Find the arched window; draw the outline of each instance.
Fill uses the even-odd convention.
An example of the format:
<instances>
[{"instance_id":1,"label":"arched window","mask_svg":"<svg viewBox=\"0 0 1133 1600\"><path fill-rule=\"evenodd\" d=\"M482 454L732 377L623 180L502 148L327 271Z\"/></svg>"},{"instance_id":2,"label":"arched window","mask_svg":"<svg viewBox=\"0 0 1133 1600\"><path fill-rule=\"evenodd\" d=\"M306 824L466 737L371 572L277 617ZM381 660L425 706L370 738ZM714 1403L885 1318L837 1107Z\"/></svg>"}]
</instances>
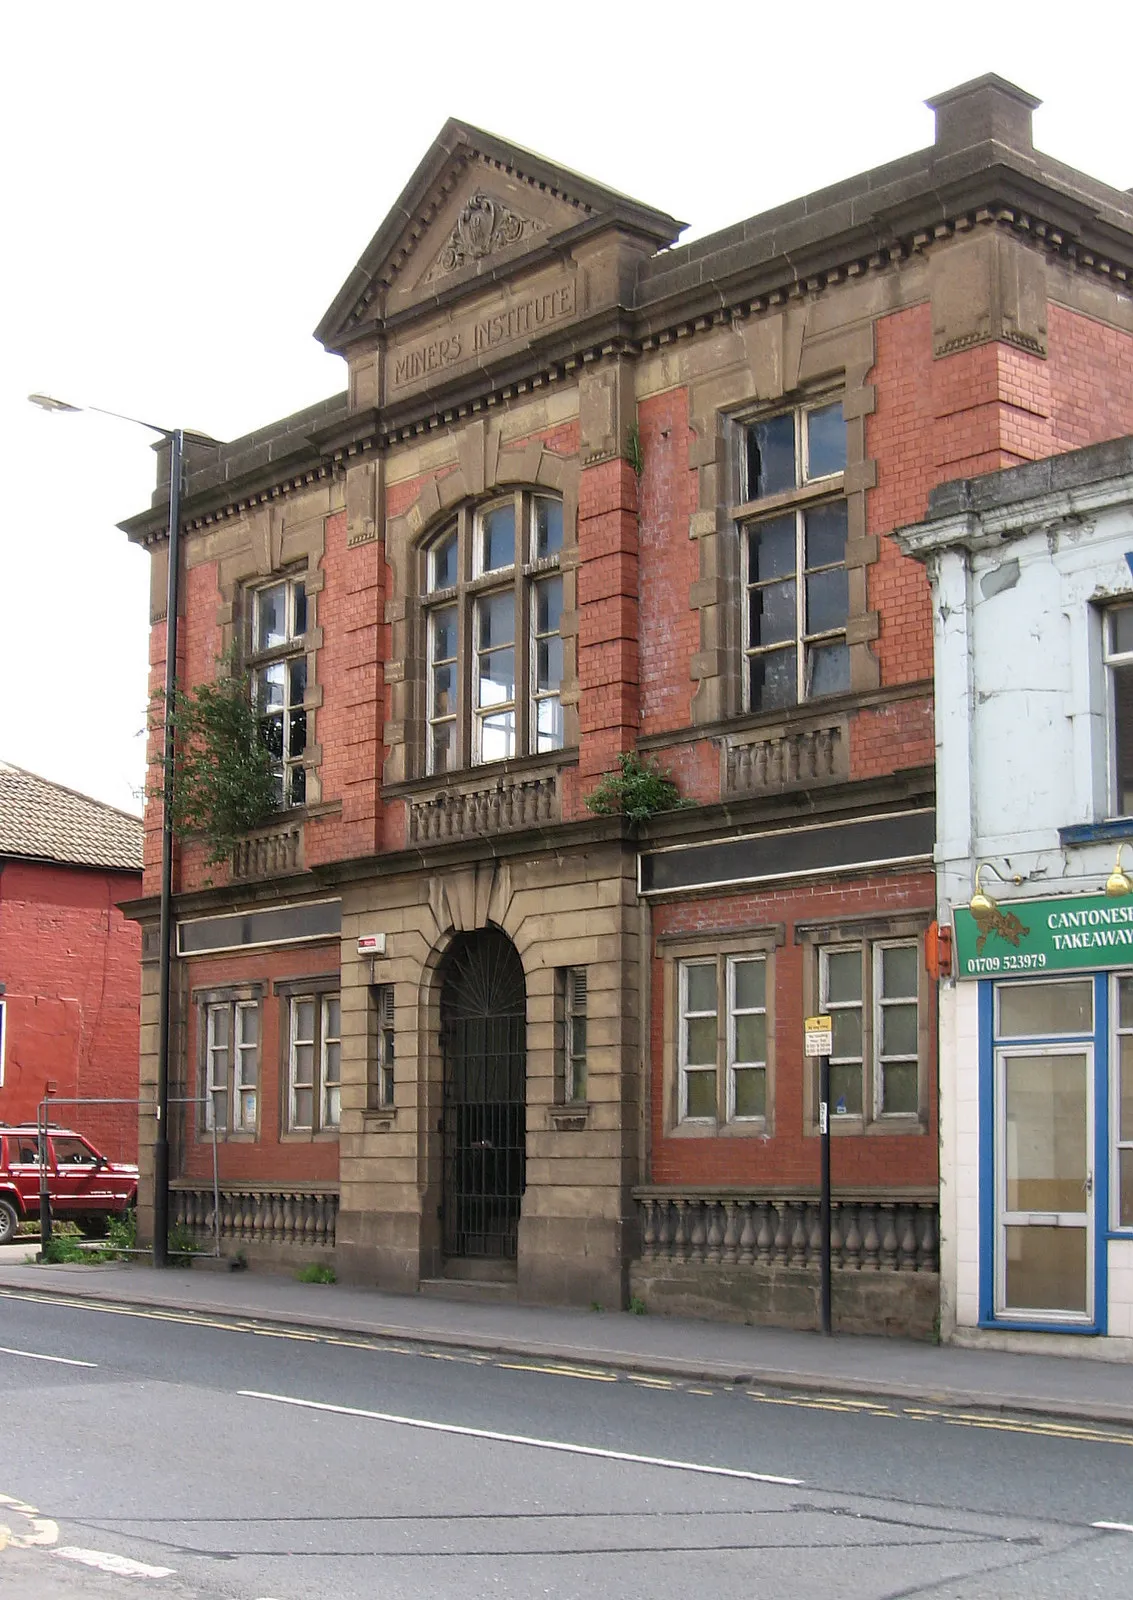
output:
<instances>
[{"instance_id":1,"label":"arched window","mask_svg":"<svg viewBox=\"0 0 1133 1600\"><path fill-rule=\"evenodd\" d=\"M562 696L563 649L561 641L563 510L560 498L524 489L462 510L423 547L427 670L426 701L426 771L435 773L563 748Z\"/></svg>"}]
</instances>

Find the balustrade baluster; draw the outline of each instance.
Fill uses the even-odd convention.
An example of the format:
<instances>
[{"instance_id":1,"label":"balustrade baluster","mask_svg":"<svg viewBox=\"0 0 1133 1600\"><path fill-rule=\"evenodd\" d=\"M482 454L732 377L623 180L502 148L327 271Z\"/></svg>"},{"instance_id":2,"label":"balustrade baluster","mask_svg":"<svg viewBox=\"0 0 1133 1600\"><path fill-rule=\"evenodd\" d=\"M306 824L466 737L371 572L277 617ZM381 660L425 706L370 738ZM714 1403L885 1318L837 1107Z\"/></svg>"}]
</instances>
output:
<instances>
[{"instance_id":1,"label":"balustrade baluster","mask_svg":"<svg viewBox=\"0 0 1133 1600\"><path fill-rule=\"evenodd\" d=\"M899 1271L916 1271L916 1231L915 1226L916 1206L900 1206L897 1211L898 1257L897 1266Z\"/></svg>"},{"instance_id":2,"label":"balustrade baluster","mask_svg":"<svg viewBox=\"0 0 1133 1600\"><path fill-rule=\"evenodd\" d=\"M688 1237L686 1229L686 1215L689 1202L683 1198L676 1198L673 1202L675 1213L675 1225L673 1233L673 1259L683 1261L688 1259Z\"/></svg>"},{"instance_id":3,"label":"balustrade baluster","mask_svg":"<svg viewBox=\"0 0 1133 1600\"><path fill-rule=\"evenodd\" d=\"M806 1256L806 1265L811 1266L820 1263L822 1250L821 1210L818 1203L807 1201L803 1208L805 1216L805 1230L807 1239Z\"/></svg>"},{"instance_id":4,"label":"balustrade baluster","mask_svg":"<svg viewBox=\"0 0 1133 1600\"><path fill-rule=\"evenodd\" d=\"M859 1221L859 1207L855 1204L844 1204L843 1209L845 1220L844 1227L843 1266L855 1270L861 1270L861 1235Z\"/></svg>"},{"instance_id":5,"label":"balustrade baluster","mask_svg":"<svg viewBox=\"0 0 1133 1600\"><path fill-rule=\"evenodd\" d=\"M742 1218L740 1232L738 1259L740 1264L746 1265L753 1264L756 1241L756 1208L750 1200L745 1199L738 1202Z\"/></svg>"},{"instance_id":6,"label":"balustrade baluster","mask_svg":"<svg viewBox=\"0 0 1133 1600\"><path fill-rule=\"evenodd\" d=\"M919 1215L917 1259L918 1271L938 1271L937 1246L937 1213L935 1205L930 1204L918 1209Z\"/></svg>"},{"instance_id":7,"label":"balustrade baluster","mask_svg":"<svg viewBox=\"0 0 1133 1600\"><path fill-rule=\"evenodd\" d=\"M738 1250L737 1203L733 1200L727 1199L723 1201L724 1225L721 1255L722 1263L733 1264L737 1261Z\"/></svg>"},{"instance_id":8,"label":"balustrade baluster","mask_svg":"<svg viewBox=\"0 0 1133 1600\"><path fill-rule=\"evenodd\" d=\"M704 1262L707 1233L707 1204L698 1198L690 1202L689 1212L690 1224L688 1232L689 1242L688 1258L693 1261Z\"/></svg>"},{"instance_id":9,"label":"balustrade baluster","mask_svg":"<svg viewBox=\"0 0 1133 1600\"><path fill-rule=\"evenodd\" d=\"M707 1216L707 1247L704 1258L709 1262L719 1263L721 1259L721 1249L723 1241L723 1223L724 1217L722 1206L717 1201L710 1201L705 1204Z\"/></svg>"},{"instance_id":10,"label":"balustrade baluster","mask_svg":"<svg viewBox=\"0 0 1133 1600\"><path fill-rule=\"evenodd\" d=\"M642 1200L642 1243L644 1260L655 1260L657 1255L657 1203L655 1199L647 1197Z\"/></svg>"},{"instance_id":11,"label":"balustrade baluster","mask_svg":"<svg viewBox=\"0 0 1133 1600\"><path fill-rule=\"evenodd\" d=\"M877 1224L877 1208L872 1205L865 1205L861 1208L863 1241L862 1248L862 1271L878 1271L878 1259L880 1243Z\"/></svg>"},{"instance_id":12,"label":"balustrade baluster","mask_svg":"<svg viewBox=\"0 0 1133 1600\"><path fill-rule=\"evenodd\" d=\"M880 1247L879 1270L892 1271L896 1270L897 1238L895 1223L895 1206L891 1203L882 1203L881 1208Z\"/></svg>"},{"instance_id":13,"label":"balustrade baluster","mask_svg":"<svg viewBox=\"0 0 1133 1600\"><path fill-rule=\"evenodd\" d=\"M831 1203L831 1261L832 1267L841 1267L843 1258L843 1245L844 1241L842 1207L840 1203Z\"/></svg>"},{"instance_id":14,"label":"balustrade baluster","mask_svg":"<svg viewBox=\"0 0 1133 1600\"><path fill-rule=\"evenodd\" d=\"M791 1221L788 1204L781 1201L771 1204L771 1211L775 1219L775 1231L772 1246L771 1259L780 1265L788 1260L791 1234Z\"/></svg>"}]
</instances>

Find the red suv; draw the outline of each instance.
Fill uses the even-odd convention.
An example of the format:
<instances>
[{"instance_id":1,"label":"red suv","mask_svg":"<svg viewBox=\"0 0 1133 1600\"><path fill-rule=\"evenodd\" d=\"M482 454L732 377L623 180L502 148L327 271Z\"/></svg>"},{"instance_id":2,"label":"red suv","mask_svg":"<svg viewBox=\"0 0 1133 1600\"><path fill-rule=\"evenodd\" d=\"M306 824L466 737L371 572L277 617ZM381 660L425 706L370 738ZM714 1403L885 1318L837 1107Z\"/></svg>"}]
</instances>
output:
<instances>
[{"instance_id":1,"label":"red suv","mask_svg":"<svg viewBox=\"0 0 1133 1600\"><path fill-rule=\"evenodd\" d=\"M0 1245L12 1240L20 1221L40 1216L41 1154L44 1158L52 1218L75 1223L86 1237L99 1237L105 1232L107 1217L125 1212L137 1202L138 1166L110 1162L81 1135L63 1128L49 1127L44 1140L46 1148L40 1152L41 1132L35 1124L0 1126Z\"/></svg>"}]
</instances>

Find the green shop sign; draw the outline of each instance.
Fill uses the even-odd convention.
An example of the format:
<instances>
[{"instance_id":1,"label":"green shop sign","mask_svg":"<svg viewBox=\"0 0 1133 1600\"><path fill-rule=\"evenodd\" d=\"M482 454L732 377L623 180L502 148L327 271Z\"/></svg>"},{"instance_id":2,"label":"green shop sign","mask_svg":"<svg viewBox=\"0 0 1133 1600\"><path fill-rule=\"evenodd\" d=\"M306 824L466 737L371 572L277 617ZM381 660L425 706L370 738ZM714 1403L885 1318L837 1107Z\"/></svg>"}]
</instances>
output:
<instances>
[{"instance_id":1,"label":"green shop sign","mask_svg":"<svg viewBox=\"0 0 1133 1600\"><path fill-rule=\"evenodd\" d=\"M954 910L957 977L970 978L1065 970L1133 966L1133 898L1126 900L1099 895L1005 902L975 915L965 907Z\"/></svg>"}]
</instances>

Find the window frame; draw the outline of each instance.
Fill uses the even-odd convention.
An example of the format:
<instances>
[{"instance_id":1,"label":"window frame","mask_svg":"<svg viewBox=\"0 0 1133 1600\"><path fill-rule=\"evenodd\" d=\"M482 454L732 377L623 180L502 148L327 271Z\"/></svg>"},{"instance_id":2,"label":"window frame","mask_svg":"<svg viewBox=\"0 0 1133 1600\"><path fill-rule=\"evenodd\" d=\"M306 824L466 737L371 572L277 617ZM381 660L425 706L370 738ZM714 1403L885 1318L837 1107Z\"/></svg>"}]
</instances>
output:
<instances>
[{"instance_id":1,"label":"window frame","mask_svg":"<svg viewBox=\"0 0 1133 1600\"><path fill-rule=\"evenodd\" d=\"M566 747L563 698L565 668L561 626L564 603L564 554L567 536L564 497L537 487L518 487L459 507L419 547L419 563L424 669L422 775L440 777L478 767L554 753ZM488 517L509 506L513 514L513 559L490 566L485 561L484 538ZM482 642L482 629L490 601L508 593L511 597L512 638L496 644ZM478 667L489 655L511 652L510 696L490 701L482 699L484 685L492 681ZM541 501L557 506L558 544L546 554L538 554L538 520ZM538 631L539 588L557 584L558 630ZM455 654L436 655L434 621L450 609L454 612ZM501 754L485 754L492 718L511 717L510 746ZM541 687L539 667L541 641L557 639L558 676ZM455 537L455 582L438 584L438 552ZM438 711L439 673L447 668L451 674L452 710ZM438 762L438 733L442 726L451 730L451 754L446 763ZM552 733L542 736L539 731L541 708L548 704L558 708L551 713Z\"/></svg>"},{"instance_id":2,"label":"window frame","mask_svg":"<svg viewBox=\"0 0 1133 1600\"><path fill-rule=\"evenodd\" d=\"M390 1113L395 1107L396 1085L396 1000L394 983L388 981L370 984L370 1057L367 1092L367 1110Z\"/></svg>"},{"instance_id":3,"label":"window frame","mask_svg":"<svg viewBox=\"0 0 1133 1600\"><path fill-rule=\"evenodd\" d=\"M341 1013L342 985L340 975L336 973L295 979L275 980L273 987L280 1004L279 1019L279 1095L280 1139L286 1141L307 1141L339 1138L341 1123L341 1097L339 1123L329 1123L325 1118L327 1087L341 1089L343 1081L341 1071ZM311 1051L311 1081L297 1082L295 1076L295 1045L308 1045ZM297 1007L304 1002L312 1004L312 1033L310 1038L299 1038L295 1032ZM296 1089L312 1093L312 1122L308 1124L297 1122L295 1101ZM327 1079L328 1044L338 1044L338 1082ZM327 1031L328 1004L335 1002L339 1005L339 1033L337 1037Z\"/></svg>"},{"instance_id":4,"label":"window frame","mask_svg":"<svg viewBox=\"0 0 1133 1600\"><path fill-rule=\"evenodd\" d=\"M791 714L852 691L849 623L855 612L845 548L850 539L850 517L845 474L850 441L844 413L844 395L841 391L817 396L758 415L735 418L740 444L737 475L740 502L732 511L739 548L740 615L738 630L740 673L740 710L747 714ZM751 611L754 593L773 582L787 582L786 573L763 581L751 576L752 542L760 527L791 516L794 522L794 562L791 579L794 585L794 700L787 705L753 704L752 665L760 658L786 654L788 646L783 639L763 647L751 641ZM750 434L759 424L790 415L794 424L794 485L762 494L754 493L750 480ZM807 579L838 571L846 574L845 617L839 627L807 632ZM831 504L844 507L845 537L841 562L807 566L807 516ZM836 471L810 475L810 416L833 406L842 408L843 440L842 466ZM807 681L815 650L840 642L844 653L845 684L816 696Z\"/></svg>"},{"instance_id":5,"label":"window frame","mask_svg":"<svg viewBox=\"0 0 1133 1600\"><path fill-rule=\"evenodd\" d=\"M309 651L312 628L312 592L306 567L276 574L246 589L245 659L252 702L261 728L276 720L280 721L279 756L272 758L278 785L277 799L281 810L299 809L307 804L312 672ZM284 588L286 619L285 636L279 643L258 646L261 599L277 588ZM272 669L283 668L283 697L277 720L274 707L265 710L264 686ZM303 691L301 698L294 696L293 669L302 661ZM298 716L302 717L302 745L296 750L293 744ZM274 744L265 740L270 751Z\"/></svg>"},{"instance_id":6,"label":"window frame","mask_svg":"<svg viewBox=\"0 0 1133 1600\"><path fill-rule=\"evenodd\" d=\"M1133 1126L1129 1131L1129 1138L1123 1138L1121 1129L1122 1083L1121 1038L1133 1036L1133 1022L1127 1027L1122 1027L1120 986L1122 981L1133 983L1133 978L1120 972L1110 973L1106 999L1109 1010L1109 1139L1110 1193L1108 1197L1108 1232L1126 1238L1133 1234L1133 1206L1127 1221L1122 1218L1121 1151L1129 1151L1128 1160L1133 1165ZM1133 1074L1133 1061L1129 1070ZM1095 1035L1098 1030L1095 1019Z\"/></svg>"},{"instance_id":7,"label":"window frame","mask_svg":"<svg viewBox=\"0 0 1133 1600\"><path fill-rule=\"evenodd\" d=\"M924 936L934 914L928 908L922 912L882 919L836 919L796 923L795 941L807 947L808 957L804 974L804 1002L808 1014L822 1014L827 1004L823 972L824 952L858 951L861 974L862 1052L862 1110L837 1113L831 1109L830 1126L834 1135L927 1133L932 1122L930 1098L935 1020L933 989L926 966ZM882 1110L883 1085L880 1056L880 999L877 992L882 950L902 946L916 949L917 1110L891 1113ZM818 1074L816 1057L806 1060L806 1131L812 1135L818 1132ZM894 1003L909 1003L908 997L894 997ZM841 1063L832 1056L831 1068Z\"/></svg>"},{"instance_id":8,"label":"window frame","mask_svg":"<svg viewBox=\"0 0 1133 1600\"><path fill-rule=\"evenodd\" d=\"M583 965L556 968L555 999L555 1068L556 1100L561 1105L582 1109L589 1105L588 968Z\"/></svg>"},{"instance_id":9,"label":"window frame","mask_svg":"<svg viewBox=\"0 0 1133 1600\"><path fill-rule=\"evenodd\" d=\"M1133 613L1133 604L1127 598L1101 607L1102 655L1105 683L1106 779L1106 816L1114 820L1133 815L1133 806L1124 805L1117 697L1116 672L1127 668L1133 675L1133 649L1119 650L1114 647L1115 617L1122 612ZM1133 773L1133 748L1129 753L1128 763Z\"/></svg>"},{"instance_id":10,"label":"window frame","mask_svg":"<svg viewBox=\"0 0 1133 1600\"><path fill-rule=\"evenodd\" d=\"M197 1031L198 1135L219 1140L257 1141L262 1123L263 1029L262 985L254 984L232 989L212 989L196 993ZM241 1040L240 1018L249 1015L256 1016L255 1040ZM223 1046L214 1044L214 1018L226 1014L227 1040ZM218 1083L213 1061L224 1052L224 1085ZM215 1095L223 1093L226 1101L223 1122L217 1122ZM244 1113L248 1095L254 1096L254 1114L249 1120ZM255 1064L250 1078L243 1063L250 1056Z\"/></svg>"},{"instance_id":11,"label":"window frame","mask_svg":"<svg viewBox=\"0 0 1133 1600\"><path fill-rule=\"evenodd\" d=\"M657 952L665 959L664 1044L664 1130L666 1137L768 1137L773 1133L775 1114L776 970L775 953L785 940L783 925L659 939ZM736 1115L735 1071L749 1065L737 1059L735 1044L735 967L748 959L764 963L764 992L761 1012L765 1018L764 1059L758 1064L764 1075L764 1110L762 1115ZM693 1071L715 1074L715 1113L711 1116L689 1117L685 1027L688 968L699 965L715 967L716 1060L713 1068L696 1064Z\"/></svg>"}]
</instances>

